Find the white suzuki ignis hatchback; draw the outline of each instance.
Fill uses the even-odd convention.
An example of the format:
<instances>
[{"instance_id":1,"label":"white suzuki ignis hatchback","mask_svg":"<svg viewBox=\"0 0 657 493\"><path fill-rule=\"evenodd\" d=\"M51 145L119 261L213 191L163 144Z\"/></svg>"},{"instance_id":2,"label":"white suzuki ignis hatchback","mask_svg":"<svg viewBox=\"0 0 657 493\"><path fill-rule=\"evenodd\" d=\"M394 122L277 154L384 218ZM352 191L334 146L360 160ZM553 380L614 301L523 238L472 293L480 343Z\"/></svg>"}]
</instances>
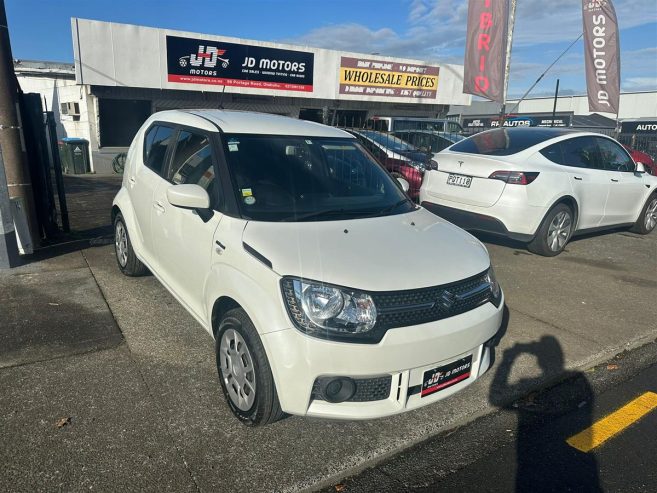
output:
<instances>
[{"instance_id":1,"label":"white suzuki ignis hatchback","mask_svg":"<svg viewBox=\"0 0 657 493\"><path fill-rule=\"evenodd\" d=\"M122 272L133 277L149 269L215 339L218 375L230 409L244 424L259 425L274 421L286 413L333 418L364 419L391 415L432 403L465 388L489 368L503 312L503 295L493 273L485 247L476 238L411 202L395 179L348 133L318 124L272 115L214 110L174 111L153 114L138 132L128 152L122 187L114 201L112 213L118 264Z\"/></svg>"}]
</instances>

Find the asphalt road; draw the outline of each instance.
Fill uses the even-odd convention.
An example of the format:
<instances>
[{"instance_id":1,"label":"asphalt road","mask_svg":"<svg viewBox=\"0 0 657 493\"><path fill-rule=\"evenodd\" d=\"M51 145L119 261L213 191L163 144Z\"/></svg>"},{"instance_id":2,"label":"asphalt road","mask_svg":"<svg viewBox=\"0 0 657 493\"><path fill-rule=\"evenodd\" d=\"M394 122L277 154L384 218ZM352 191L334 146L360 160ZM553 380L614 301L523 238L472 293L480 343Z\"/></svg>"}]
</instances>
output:
<instances>
[{"instance_id":1,"label":"asphalt road","mask_svg":"<svg viewBox=\"0 0 657 493\"><path fill-rule=\"evenodd\" d=\"M451 434L434 438L358 475L326 488L325 492L441 492L445 491L520 492L655 492L657 479L657 364L657 344L653 343L583 373L573 372L568 381L512 404ZM579 450L567 442L592 426L597 427L593 437L607 431L606 440L589 451ZM577 445L592 446L587 433L584 441L573 441ZM637 412L637 402L643 404L641 412Z\"/></svg>"},{"instance_id":2,"label":"asphalt road","mask_svg":"<svg viewBox=\"0 0 657 493\"><path fill-rule=\"evenodd\" d=\"M495 367L476 384L438 404L392 418L363 422L342 422L292 417L259 430L240 426L226 407L218 385L212 339L153 277L125 278L117 269L112 246L96 242L92 246L54 258L53 283L71 264L88 271L84 281L96 283L85 290L99 293L113 322L107 324L110 331L120 330L124 342L105 349L0 368L0 435L5 445L0 448L0 490L17 491L60 489L70 491L93 490L289 491L322 488L380 462L401 451L449 430L467 430L469 423L535 390L657 337L657 305L654 301L657 284L657 233L644 237L625 232L583 238L571 243L560 257L550 259L534 256L520 246L484 239L506 295L509 318L500 350L516 356L510 361L499 352ZM83 217L84 231L105 231L112 185L101 180L102 193L95 193L80 180L80 200L99 212L101 221ZM67 305L70 315L61 318L59 331L87 324L88 317L82 299ZM498 446L480 438L479 447ZM63 418L70 419L63 427L55 425ZM66 290L57 295L67 298Z\"/></svg>"}]
</instances>

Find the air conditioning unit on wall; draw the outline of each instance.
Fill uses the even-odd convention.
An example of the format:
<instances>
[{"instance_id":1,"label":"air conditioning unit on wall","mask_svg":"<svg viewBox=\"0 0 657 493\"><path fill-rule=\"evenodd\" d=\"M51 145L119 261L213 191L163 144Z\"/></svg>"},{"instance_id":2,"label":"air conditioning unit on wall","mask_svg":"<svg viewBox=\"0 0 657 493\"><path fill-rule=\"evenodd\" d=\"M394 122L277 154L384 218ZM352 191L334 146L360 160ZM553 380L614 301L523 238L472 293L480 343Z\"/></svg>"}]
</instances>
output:
<instances>
[{"instance_id":1,"label":"air conditioning unit on wall","mask_svg":"<svg viewBox=\"0 0 657 493\"><path fill-rule=\"evenodd\" d=\"M62 115L79 116L80 114L79 103L75 102L69 102L65 103L60 103L60 112Z\"/></svg>"}]
</instances>

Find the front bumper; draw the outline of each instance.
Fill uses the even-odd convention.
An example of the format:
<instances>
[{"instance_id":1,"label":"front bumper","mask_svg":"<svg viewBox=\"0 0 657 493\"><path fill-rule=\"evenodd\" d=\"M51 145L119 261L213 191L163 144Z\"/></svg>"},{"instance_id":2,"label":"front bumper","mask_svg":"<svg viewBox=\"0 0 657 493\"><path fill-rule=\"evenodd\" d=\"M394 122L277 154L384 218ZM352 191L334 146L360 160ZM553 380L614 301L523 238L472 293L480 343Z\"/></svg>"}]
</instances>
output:
<instances>
[{"instance_id":1,"label":"front bumper","mask_svg":"<svg viewBox=\"0 0 657 493\"><path fill-rule=\"evenodd\" d=\"M496 335L501 325L504 303L503 297L499 306L487 303L468 312L445 319L415 326L390 329L378 344L358 344L333 342L310 337L293 328L262 335L262 340L268 355L282 409L287 413L340 419L368 419L393 415L430 404L456 393L479 378L490 367L492 346L490 342ZM390 393L387 398L375 401L331 403L312 398L313 384L318 377L339 376L354 378L367 378L387 375L391 377ZM445 389L422 398L417 390L422 384L423 373L427 370L448 364L468 355L472 355L472 368L469 377Z\"/></svg>"}]
</instances>

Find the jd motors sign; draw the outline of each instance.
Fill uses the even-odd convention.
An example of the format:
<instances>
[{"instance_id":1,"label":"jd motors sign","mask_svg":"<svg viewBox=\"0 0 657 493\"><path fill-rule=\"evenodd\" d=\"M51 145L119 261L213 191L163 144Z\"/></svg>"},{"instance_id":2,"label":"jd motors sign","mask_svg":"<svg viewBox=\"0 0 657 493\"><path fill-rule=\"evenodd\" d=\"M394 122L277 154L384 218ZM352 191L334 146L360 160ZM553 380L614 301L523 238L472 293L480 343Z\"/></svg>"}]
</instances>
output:
<instances>
[{"instance_id":1,"label":"jd motors sign","mask_svg":"<svg viewBox=\"0 0 657 493\"><path fill-rule=\"evenodd\" d=\"M314 53L288 50L243 44L239 44L173 36L166 36L167 77L169 82L231 86L313 92L313 75Z\"/></svg>"}]
</instances>

